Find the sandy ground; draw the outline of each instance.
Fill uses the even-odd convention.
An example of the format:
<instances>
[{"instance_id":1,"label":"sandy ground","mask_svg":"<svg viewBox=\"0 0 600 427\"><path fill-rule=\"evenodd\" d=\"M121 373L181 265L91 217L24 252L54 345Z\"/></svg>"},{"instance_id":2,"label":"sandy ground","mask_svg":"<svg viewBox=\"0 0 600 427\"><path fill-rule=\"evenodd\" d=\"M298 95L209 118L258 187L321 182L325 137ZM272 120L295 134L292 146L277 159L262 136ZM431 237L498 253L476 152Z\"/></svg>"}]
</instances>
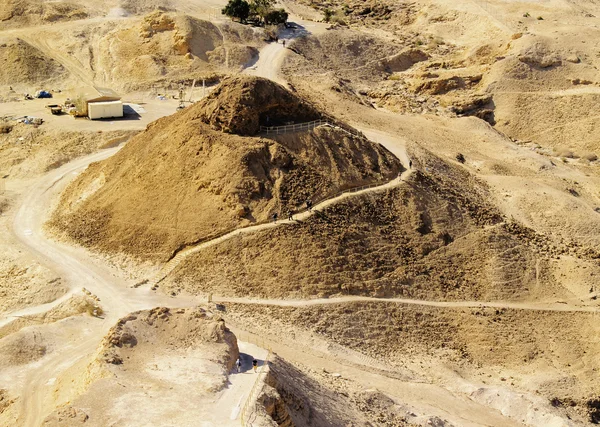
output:
<instances>
[{"instance_id":1,"label":"sandy ground","mask_svg":"<svg viewBox=\"0 0 600 427\"><path fill-rule=\"evenodd\" d=\"M13 425L36 426L58 405L71 400L78 393L65 390L56 396L53 384L67 371L85 364L111 326L121 317L133 311L158 306L182 307L198 304L200 299L181 296L174 298L152 292L149 286L134 288L134 282L79 248L50 240L43 232L43 224L59 192L90 163L107 158L119 149L114 148L75 160L38 178L8 183L16 206L3 215L15 220L0 233L15 240L14 246L27 253L27 259L50 271L49 278L60 276L66 286L50 298L60 297L52 302L31 301L30 307L0 317L0 326L6 326L18 316L29 316L50 310L84 287L97 296L106 313L103 319L80 316L45 325L27 326L23 331L42 341L43 354L30 363L4 367L0 372L0 388L6 389L18 400L2 416ZM597 244L597 238L590 229L589 213L599 202L596 190L599 184L597 169L585 169L570 161L541 155L527 147L516 145L476 119L446 119L411 116L395 117L386 112L342 106L337 109L370 137L386 146L404 162L409 160L397 138L413 140L437 151L451 162L459 151L467 157L466 168L486 181L492 187L504 213L540 230L557 233L590 244ZM531 404L532 411L544 414L525 419L514 407L524 403L509 387L495 389L490 386L478 394L473 394L481 384L467 381L457 372L447 372L438 364L439 377L432 384L420 378L399 381L389 372L373 372L373 361L352 353L318 351L331 344L323 341L311 348L293 337L269 332L233 315L228 320L238 327L237 333L258 332L252 339L263 343L284 358L318 370L325 369L351 379L362 386L386 391L425 414L437 415L457 425L576 425L564 417L558 418L546 408L537 412L537 401ZM175 100L161 101L149 98L133 107L141 117L103 122L51 116L44 111L46 100L0 103L0 115L25 115L41 117L48 121L42 126L55 126L63 129L101 131L107 129L142 129L153 120L171 114L178 104ZM557 312L597 312L597 307L576 298L568 303L555 301L499 302L472 301L444 302L394 299L383 302L450 308L484 307ZM254 373L244 372L230 376L231 385L204 410L214 413L214 418L203 420L200 425L238 425L240 409L255 381ZM522 13L520 7L502 2L469 2L456 7L459 12L476 13L495 21L494 32L509 33L523 30L517 20ZM247 72L285 83L278 71L288 51L280 44L268 44L261 53L260 58ZM358 298L301 301L247 300L218 296L217 302L286 306L305 306L374 300L370 298ZM186 2L178 6L186 13L210 15L209 8L222 6L222 2ZM581 89L552 89L552 97L597 96L596 87ZM557 1L538 6L540 12L585 7ZM514 169L523 172L500 175L489 173L495 163L516 165ZM264 358L267 350L242 342L238 345L243 353ZM535 177L534 172L551 161L558 163L553 176ZM555 21L528 23L540 33L550 34ZM325 24L298 21L306 31L317 34L325 30ZM584 197L573 201L564 189L576 182ZM89 77L72 68L83 83L89 83ZM281 37L289 42L295 35L291 30ZM560 20L560 25L579 25L565 19ZM464 31L457 31L453 40L460 41ZM19 29L3 35L16 35L28 29ZM85 23L101 22L106 18L93 18ZM76 26L80 22L55 25ZM339 103L333 97L330 104Z\"/></svg>"},{"instance_id":2,"label":"sandy ground","mask_svg":"<svg viewBox=\"0 0 600 427\"><path fill-rule=\"evenodd\" d=\"M105 267L99 266L87 257L82 250L48 240L41 232L41 225L47 213L42 207L50 205L46 199L53 197L46 190L51 187L57 193L65 183L61 181L61 177L73 178L76 173L89 162L98 160L113 153L118 149L111 149L73 162L55 171L51 175L40 180L38 185L29 190L20 211L15 220L15 233L28 246L32 247L43 262L49 262L66 277L69 282L85 287L100 297L101 304L106 308L108 316L98 324L93 320L85 320L92 328L88 327L85 339L78 338L79 344L56 353L33 373L28 372L25 388L34 389L35 384L45 384L57 375L60 371L93 351L103 333L117 317L136 309L161 305L178 306L193 303L187 298L173 298L163 297L146 289L132 289L122 282ZM44 403L43 386L26 400L29 408L38 408L27 412L28 422L24 425L36 425L34 420L39 419L51 408ZM434 387L423 391L431 403L423 406L423 401L419 400L412 402L425 413L435 412L430 405L434 404L439 405L442 401L453 407L457 402L450 403L455 398L439 389L442 394L432 399ZM468 417L476 426L478 417L489 421L490 414L487 409L481 408L475 411L466 407L464 415L459 415L458 420L470 413ZM344 375L355 375L361 379L365 374L355 368L344 368ZM385 387L386 380L381 377L381 387L393 391L398 387L389 382ZM304 353L297 356L305 362L309 357ZM507 425L505 421L499 421L496 425ZM289 354L280 347L281 355ZM335 370L342 370L340 366L334 364ZM55 362L54 368L48 367ZM267 305L273 301L264 301ZM31 229L31 234L24 232ZM402 399L409 399L405 394ZM538 307L521 307L536 309ZM271 346L274 341L268 341ZM320 303L316 301L309 304Z\"/></svg>"},{"instance_id":3,"label":"sandy ground","mask_svg":"<svg viewBox=\"0 0 600 427\"><path fill-rule=\"evenodd\" d=\"M143 130L150 123L162 117L174 114L179 104L178 100L168 99L163 101L156 99L146 101L141 104L131 104L125 103L126 113L124 118L96 120L90 120L86 118L75 118L65 114L58 116L52 115L45 105L56 103L64 103L66 96L58 96L53 99L38 99L26 101L0 103L0 116L19 118L27 116L44 119L43 128L60 128L61 130L84 131L138 130Z\"/></svg>"}]
</instances>

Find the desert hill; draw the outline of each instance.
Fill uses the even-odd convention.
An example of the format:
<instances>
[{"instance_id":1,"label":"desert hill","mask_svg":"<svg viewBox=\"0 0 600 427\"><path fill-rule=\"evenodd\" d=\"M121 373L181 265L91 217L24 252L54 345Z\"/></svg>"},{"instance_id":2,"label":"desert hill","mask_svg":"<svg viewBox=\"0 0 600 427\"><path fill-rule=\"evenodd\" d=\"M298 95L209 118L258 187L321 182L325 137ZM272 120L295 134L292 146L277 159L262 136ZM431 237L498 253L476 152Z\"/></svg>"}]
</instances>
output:
<instances>
[{"instance_id":1,"label":"desert hill","mask_svg":"<svg viewBox=\"0 0 600 427\"><path fill-rule=\"evenodd\" d=\"M400 5L390 2L365 4L335 2L329 3L311 2L311 6L323 11L327 9L334 12L331 22L343 24L327 32L298 39L290 47L297 55L288 56L283 70L287 79L300 89L308 78L312 87L323 86L327 97L336 96L345 102L353 101L402 113L426 113L452 117L468 115L484 119L514 139L535 143L563 157L595 161L600 149L594 136L597 132L594 112L600 95L596 46L584 40L598 40L597 18L583 6L560 1L534 6L527 2L497 2L473 3L457 10L453 3L419 1Z\"/></svg>"},{"instance_id":2,"label":"desert hill","mask_svg":"<svg viewBox=\"0 0 600 427\"><path fill-rule=\"evenodd\" d=\"M58 1L48 2L41 0L4 0L0 6L0 30L7 28L28 25L87 18L88 14L88 9L77 2L69 1Z\"/></svg>"},{"instance_id":3,"label":"desert hill","mask_svg":"<svg viewBox=\"0 0 600 427\"><path fill-rule=\"evenodd\" d=\"M424 151L420 155L411 157L419 169L404 184L384 192L364 195L333 206L301 223L249 235L208 248L190 256L175 274L161 285L169 292L208 293L226 291L238 295L293 297L345 295L365 295L381 297L401 296L422 299L504 299L519 298L536 291L533 287L536 249L527 247L518 229L505 224L498 210L491 202L487 186L467 173Z\"/></svg>"},{"instance_id":4,"label":"desert hill","mask_svg":"<svg viewBox=\"0 0 600 427\"><path fill-rule=\"evenodd\" d=\"M28 85L55 84L57 88L79 88L81 83L74 80L73 75L85 83L111 87L122 92L133 90L145 90L158 84L170 85L179 82L190 84L193 79L214 79L221 75L241 70L257 57L259 48L264 45L264 31L233 22L211 22L181 13L155 10L143 16L131 16L127 18L105 17L84 20L76 24L65 23L42 27L34 32L16 30L18 39L11 35L0 41L0 58L6 66L0 71L0 85Z\"/></svg>"},{"instance_id":5,"label":"desert hill","mask_svg":"<svg viewBox=\"0 0 600 427\"><path fill-rule=\"evenodd\" d=\"M253 59L258 53L257 48L263 43L260 34L245 26L230 22L222 23L213 23L184 15L155 11L145 16L137 25L128 25L110 32L99 40L97 46L93 46L95 62L96 78L112 83L123 84L129 87L134 87L160 80L170 81L210 75L222 71L238 70Z\"/></svg>"},{"instance_id":6,"label":"desert hill","mask_svg":"<svg viewBox=\"0 0 600 427\"><path fill-rule=\"evenodd\" d=\"M151 124L148 129L135 137L115 156L101 163L93 164L64 193L59 209L54 216L53 225L81 244L112 253L121 252L141 258L164 261L181 247L213 236L217 233L266 220L276 211L283 215L300 207L307 198L322 199L348 188L387 181L397 176L402 167L399 161L386 149L363 138L332 127L320 127L308 132L281 136L276 140L259 136L247 137L213 130L210 126L223 125L229 117L228 129L246 133L256 130L256 123L267 123L265 113L269 114L271 124L290 119L293 111L301 121L317 113L292 93L280 98L286 90L274 83L262 79L238 77L225 80L215 94L187 109ZM228 105L229 110L214 109L219 105Z\"/></svg>"},{"instance_id":7,"label":"desert hill","mask_svg":"<svg viewBox=\"0 0 600 427\"><path fill-rule=\"evenodd\" d=\"M0 68L0 84L5 85L15 85L21 83L25 83L37 85L48 84L59 81L63 81L70 75L62 65L46 55L41 51L22 40L18 39L8 39L0 44L0 61L3 65Z\"/></svg>"},{"instance_id":8,"label":"desert hill","mask_svg":"<svg viewBox=\"0 0 600 427\"><path fill-rule=\"evenodd\" d=\"M339 203L300 223L247 235L202 250L189 256L161 285L167 292L199 294L224 292L240 296L295 298L355 295L440 300L524 300L553 301L559 299L590 299L595 277L600 271L595 262L597 254L589 250L582 235L577 243L546 232L542 226L536 231L504 216L496 204L494 195L489 186L467 171L424 150L415 148L411 156L417 169L404 184L384 192L364 195Z\"/></svg>"},{"instance_id":9,"label":"desert hill","mask_svg":"<svg viewBox=\"0 0 600 427\"><path fill-rule=\"evenodd\" d=\"M170 310L166 307L132 313L122 319L111 329L101 343L95 356L83 373L72 373L73 377L60 378L58 383L71 383L71 393L79 390L80 395L68 405L58 409L45 420L43 426L69 426L78 425L103 426L110 422L118 424L129 424L132 418L156 425L167 419L177 420L178 425L190 425L192 419L209 419L208 409L216 394L226 386L229 374L239 354L236 338L214 314L201 308ZM156 398L157 394L161 396L159 404Z\"/></svg>"},{"instance_id":10,"label":"desert hill","mask_svg":"<svg viewBox=\"0 0 600 427\"><path fill-rule=\"evenodd\" d=\"M597 416L596 402L599 390L594 378L598 369L597 342L590 338L598 335L598 324L594 320L596 313L569 313L489 308L441 308L380 302L353 302L320 306L290 307L228 304L228 321L240 324L254 324L263 333L298 351L295 342L328 339L331 358L350 349L368 355L365 361L369 367L388 369L392 372L411 372L416 381L446 377L453 392L461 392L470 399L500 410L505 416L525 425L592 425ZM288 412L296 411L294 402L288 402ZM406 416L407 412L395 407L397 416Z\"/></svg>"}]
</instances>

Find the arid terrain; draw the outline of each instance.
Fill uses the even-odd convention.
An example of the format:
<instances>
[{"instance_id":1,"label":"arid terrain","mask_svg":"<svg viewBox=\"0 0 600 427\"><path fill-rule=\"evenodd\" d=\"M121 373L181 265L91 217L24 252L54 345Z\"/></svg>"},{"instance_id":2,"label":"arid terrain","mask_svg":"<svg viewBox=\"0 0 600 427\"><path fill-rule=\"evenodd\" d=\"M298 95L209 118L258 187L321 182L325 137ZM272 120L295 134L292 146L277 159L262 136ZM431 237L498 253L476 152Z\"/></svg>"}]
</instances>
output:
<instances>
[{"instance_id":1,"label":"arid terrain","mask_svg":"<svg viewBox=\"0 0 600 427\"><path fill-rule=\"evenodd\" d=\"M600 302L600 132L596 110L600 100L600 4L596 1L421 0L395 1L286 0L275 5L289 12L288 25L261 27L234 21L220 13L227 0L130 0L82 1L6 0L0 10L0 426L405 426L574 426L600 424ZM124 117L95 120L52 114L47 104L79 103L107 90L117 93L124 103ZM52 99L27 99L42 89L52 93Z\"/></svg>"}]
</instances>

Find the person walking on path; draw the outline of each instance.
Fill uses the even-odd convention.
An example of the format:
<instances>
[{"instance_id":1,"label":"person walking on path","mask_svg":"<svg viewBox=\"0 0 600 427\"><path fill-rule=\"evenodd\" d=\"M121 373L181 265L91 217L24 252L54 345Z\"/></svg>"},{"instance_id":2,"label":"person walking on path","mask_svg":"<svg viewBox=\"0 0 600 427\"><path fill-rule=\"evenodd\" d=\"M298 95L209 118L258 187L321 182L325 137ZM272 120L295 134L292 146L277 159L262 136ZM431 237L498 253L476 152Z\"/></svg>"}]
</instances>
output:
<instances>
[{"instance_id":1,"label":"person walking on path","mask_svg":"<svg viewBox=\"0 0 600 427\"><path fill-rule=\"evenodd\" d=\"M237 372L239 373L241 369L241 362L239 356L238 359L236 361Z\"/></svg>"},{"instance_id":2,"label":"person walking on path","mask_svg":"<svg viewBox=\"0 0 600 427\"><path fill-rule=\"evenodd\" d=\"M253 359L252 363L253 369L255 373L257 372L258 362L256 359Z\"/></svg>"},{"instance_id":3,"label":"person walking on path","mask_svg":"<svg viewBox=\"0 0 600 427\"><path fill-rule=\"evenodd\" d=\"M282 40L283 47L285 48L286 42L285 40Z\"/></svg>"},{"instance_id":4,"label":"person walking on path","mask_svg":"<svg viewBox=\"0 0 600 427\"><path fill-rule=\"evenodd\" d=\"M306 204L307 210L311 211L312 209L312 201L309 199L307 199Z\"/></svg>"},{"instance_id":5,"label":"person walking on path","mask_svg":"<svg viewBox=\"0 0 600 427\"><path fill-rule=\"evenodd\" d=\"M277 222L278 215L276 211L274 214L273 212L272 219L273 217L273 222Z\"/></svg>"},{"instance_id":6,"label":"person walking on path","mask_svg":"<svg viewBox=\"0 0 600 427\"><path fill-rule=\"evenodd\" d=\"M289 221L293 221L293 214L291 210L289 210L288 213L288 219Z\"/></svg>"}]
</instances>

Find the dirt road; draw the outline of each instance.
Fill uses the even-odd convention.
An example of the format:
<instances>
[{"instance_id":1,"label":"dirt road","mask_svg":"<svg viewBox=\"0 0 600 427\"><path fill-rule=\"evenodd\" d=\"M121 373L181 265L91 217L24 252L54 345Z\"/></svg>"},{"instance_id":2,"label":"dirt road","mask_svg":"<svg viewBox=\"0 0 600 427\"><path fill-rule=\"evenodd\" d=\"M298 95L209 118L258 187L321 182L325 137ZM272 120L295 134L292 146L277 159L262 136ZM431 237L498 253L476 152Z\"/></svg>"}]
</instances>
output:
<instances>
[{"instance_id":1,"label":"dirt road","mask_svg":"<svg viewBox=\"0 0 600 427\"><path fill-rule=\"evenodd\" d=\"M61 275L74 291L84 287L100 298L100 303L107 315L102 319L97 319L88 325L84 335L76 335L73 345L55 351L40 364L26 374L20 420L24 426L39 426L52 407L44 405L47 389L46 384L83 357L92 353L108 330L119 318L133 311L161 306L177 307L194 305L199 302L193 298L175 301L168 297L140 289L134 290L126 283L114 275L107 267L99 266L83 250L48 239L43 232L43 226L55 197L66 184L91 163L102 160L116 153L119 148L113 148L96 153L74 161L42 177L27 191L13 221L13 231L16 237L40 262ZM57 301L42 307L28 309L27 313L42 312L58 304ZM9 316L1 320L4 324L15 318Z\"/></svg>"},{"instance_id":2,"label":"dirt road","mask_svg":"<svg viewBox=\"0 0 600 427\"><path fill-rule=\"evenodd\" d=\"M118 318L132 311L160 306L178 307L195 305L201 302L198 298L182 297L172 298L155 293L146 288L132 289L129 283L119 278L107 267L100 265L82 249L47 239L42 230L53 201L64 186L91 162L103 160L117 152L116 148L107 150L76 160L40 178L25 194L13 223L14 234L41 262L61 275L74 291L84 286L100 298L100 302L107 314L104 319L85 318L85 331L74 335L73 344L54 352L26 373L25 386L22 395L20 425L39 426L45 415L53 409L48 384L75 363L93 352L106 332ZM473 401L463 394L455 394L438 385L396 380L384 374L353 366L345 360L330 360L297 343L281 342L271 337L263 337L266 343L282 356L316 369L323 368L337 372L362 384L388 392L402 400L419 406L430 413L442 416L460 425L513 425L514 423L496 411ZM394 302L400 304L413 304L451 308L470 308L489 307L525 310L569 311L597 311L595 308L556 304L466 301L452 302L399 299L379 299L364 297L352 297L290 301L229 298L225 296L213 299L220 302L290 306L299 306L364 301ZM233 425L244 400L254 383L252 374L243 374L232 378L232 386L216 400L215 409L226 417L214 421L214 425ZM280 44L273 43L264 48L254 70L248 72L284 83L279 74L279 68L288 51ZM399 157L406 166L410 162L401 139L376 130L361 129L366 135L383 145ZM260 228L236 230L231 235L261 230L279 225L266 224ZM245 347L242 343L241 349L263 357L265 349ZM218 244L224 238L220 238L189 250L200 250L208 245ZM42 312L54 306L50 304L30 309L30 312ZM340 200L330 199L315 208L323 208ZM400 185L406 175L384 186ZM289 40L294 34L285 33L282 38ZM300 215L296 219L306 218Z\"/></svg>"},{"instance_id":3,"label":"dirt road","mask_svg":"<svg viewBox=\"0 0 600 427\"><path fill-rule=\"evenodd\" d=\"M287 307L296 307L326 305L357 302L369 302L392 303L425 306L456 309L465 308L492 308L522 310L557 312L575 312L600 313L600 308L588 306L575 306L558 302L550 303L528 303L493 301L434 301L398 298L382 298L353 296L329 298L320 298L304 300L285 300L263 299L241 298L213 296L212 301L222 303L235 303L278 306Z\"/></svg>"},{"instance_id":4,"label":"dirt road","mask_svg":"<svg viewBox=\"0 0 600 427\"><path fill-rule=\"evenodd\" d=\"M268 44L260 50L258 61L251 67L245 70L244 73L261 77L267 78L285 86L287 85L287 81L281 76L280 71L286 54L291 52L287 47L294 38L309 34L317 34L325 31L329 24L318 23L304 20L297 16L291 15L289 21L293 23L295 27L283 30L279 34L279 40L277 43L273 42Z\"/></svg>"}]
</instances>

